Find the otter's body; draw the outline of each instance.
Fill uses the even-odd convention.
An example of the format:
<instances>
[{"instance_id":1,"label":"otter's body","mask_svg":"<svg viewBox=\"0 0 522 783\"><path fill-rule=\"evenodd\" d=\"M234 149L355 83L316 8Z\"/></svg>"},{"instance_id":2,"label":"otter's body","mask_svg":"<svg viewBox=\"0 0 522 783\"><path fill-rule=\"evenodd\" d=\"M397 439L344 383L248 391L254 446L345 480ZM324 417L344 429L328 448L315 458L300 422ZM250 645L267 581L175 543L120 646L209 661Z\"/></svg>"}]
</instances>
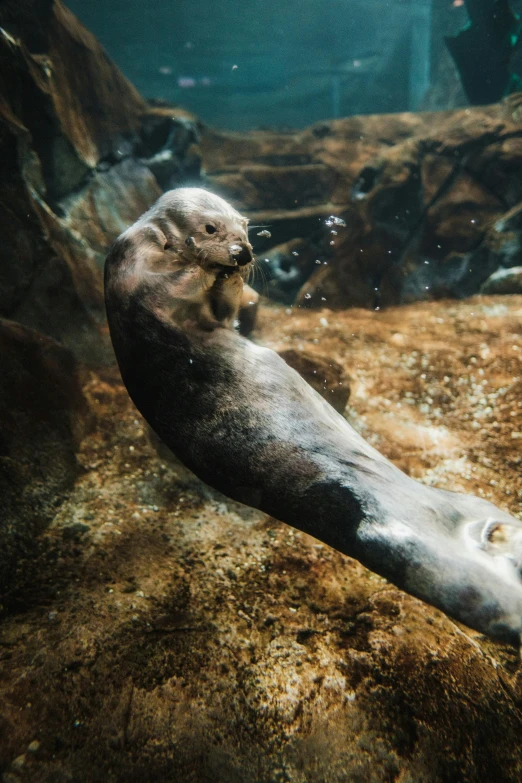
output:
<instances>
[{"instance_id":1,"label":"otter's body","mask_svg":"<svg viewBox=\"0 0 522 783\"><path fill-rule=\"evenodd\" d=\"M309 533L355 558L401 587L483 632L501 638L518 641L522 626L522 590L519 577L521 523L485 501L424 486L406 476L369 445L312 388L273 351L256 346L234 332L212 312L211 320L169 316L169 296L184 301L185 283L206 285L194 269L178 291L166 271L130 289L125 268L137 252L157 252L144 242L150 227L138 223L115 243L106 265L106 299L111 334L124 382L137 407L165 443L199 477L231 497L254 506ZM503 550L497 549L491 530L503 530Z\"/></svg>"}]
</instances>

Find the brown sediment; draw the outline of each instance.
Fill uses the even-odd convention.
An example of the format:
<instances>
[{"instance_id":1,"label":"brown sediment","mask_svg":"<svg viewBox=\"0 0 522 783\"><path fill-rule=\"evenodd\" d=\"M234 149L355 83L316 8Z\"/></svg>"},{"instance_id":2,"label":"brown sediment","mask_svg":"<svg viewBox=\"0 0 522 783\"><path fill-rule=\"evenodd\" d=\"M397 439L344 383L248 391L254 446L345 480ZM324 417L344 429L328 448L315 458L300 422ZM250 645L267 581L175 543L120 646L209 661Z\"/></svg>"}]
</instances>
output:
<instances>
[{"instance_id":1,"label":"brown sediment","mask_svg":"<svg viewBox=\"0 0 522 783\"><path fill-rule=\"evenodd\" d=\"M434 609L396 589L349 558L280 523L230 501L205 487L178 463L155 450L114 369L91 374L85 390L96 419L95 430L84 439L78 456L84 471L48 531L41 537L39 556L20 563L7 598L0 631L0 767L10 780L219 781L366 781L521 780L522 689L515 653L459 626ZM404 470L423 481L481 495L521 517L522 363L522 296L420 304L386 311L319 312L262 307L257 339L264 344L337 363L350 375L352 391L346 415L359 431Z\"/></svg>"}]
</instances>

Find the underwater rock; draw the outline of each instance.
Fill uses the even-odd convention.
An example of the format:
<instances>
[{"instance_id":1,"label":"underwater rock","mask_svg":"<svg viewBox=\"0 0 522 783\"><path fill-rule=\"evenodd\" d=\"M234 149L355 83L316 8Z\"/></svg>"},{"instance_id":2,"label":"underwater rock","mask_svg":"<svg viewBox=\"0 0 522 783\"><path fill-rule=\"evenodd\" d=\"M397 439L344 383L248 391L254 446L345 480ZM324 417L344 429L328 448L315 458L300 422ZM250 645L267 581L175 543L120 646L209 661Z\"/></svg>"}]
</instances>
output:
<instances>
[{"instance_id":1,"label":"underwater rock","mask_svg":"<svg viewBox=\"0 0 522 783\"><path fill-rule=\"evenodd\" d=\"M25 0L21 3L8 0L0 5L0 164L3 173L0 185L0 216L4 230L0 258L0 315L17 320L62 341L82 359L94 364L112 361L112 349L107 338L102 291L102 264L108 248L123 227L134 221L161 193L159 181L170 186L186 176L197 178L199 171L196 119L181 110L149 106L106 55L99 43L59 0ZM167 181L154 167L155 157L167 149L170 159Z\"/></svg>"},{"instance_id":2,"label":"underwater rock","mask_svg":"<svg viewBox=\"0 0 522 783\"><path fill-rule=\"evenodd\" d=\"M321 243L320 229L317 233L317 242L312 238L296 238L272 248L257 259L257 268L254 273L254 281L263 294L273 300L290 304L294 302L299 291L311 274L319 260L324 254L324 248Z\"/></svg>"},{"instance_id":3,"label":"underwater rock","mask_svg":"<svg viewBox=\"0 0 522 783\"><path fill-rule=\"evenodd\" d=\"M61 204L64 214L60 222L72 232L76 232L86 246L93 249L97 256L98 270L103 268L104 250L111 245L115 237L128 226L132 215L141 215L150 207L150 199L160 195L160 190L151 171L140 161L132 157L128 157L106 169L95 171L87 184L80 191L62 199Z\"/></svg>"},{"instance_id":4,"label":"underwater rock","mask_svg":"<svg viewBox=\"0 0 522 783\"><path fill-rule=\"evenodd\" d=\"M485 294L522 294L522 266L503 269L499 269L489 277L481 287L481 292Z\"/></svg>"},{"instance_id":5,"label":"underwater rock","mask_svg":"<svg viewBox=\"0 0 522 783\"><path fill-rule=\"evenodd\" d=\"M269 255L270 248L299 236L321 244L326 265L317 266L295 301L304 305L304 294L309 294L307 305L341 308L348 306L374 307L450 296L458 298L474 294L499 266L514 266L496 255L499 242L490 236L496 221L518 210L522 197L522 137L521 94L516 94L499 104L447 112L355 117L324 123L296 133L254 132L247 134L203 132L202 155L211 184L234 203L244 205L253 225L269 225L273 242L253 237L255 253ZM280 172L285 184L285 210L272 210L273 183ZM330 238L325 221L332 214L342 216L347 226ZM331 174L317 177L317 166L326 166ZM287 186L295 182L293 207ZM302 188L309 171L311 189ZM262 176L252 176L252 170L260 168ZM505 236L505 252L512 247Z\"/></svg>"},{"instance_id":6,"label":"underwater rock","mask_svg":"<svg viewBox=\"0 0 522 783\"><path fill-rule=\"evenodd\" d=\"M201 137L201 152L207 180L214 190L249 215L252 224L268 226L272 236L272 242L257 236L252 237L256 252L260 253L297 237L306 238L324 235L324 219L334 211L350 203L352 186L365 162L377 154L383 145L392 145L408 137L418 129L427 126L423 115L399 114L388 116L353 117L318 124L299 132L254 131L243 134L204 128ZM280 179L283 183L281 196L273 193ZM309 187L305 185L308 175L312 181ZM278 210L274 203L282 205Z\"/></svg>"},{"instance_id":7,"label":"underwater rock","mask_svg":"<svg viewBox=\"0 0 522 783\"><path fill-rule=\"evenodd\" d=\"M0 12L2 64L3 116L17 121L18 129L28 139L39 159L46 191L49 198L55 201L81 184L101 159L120 156L140 127L141 115L148 109L145 101L112 63L94 37L59 0L26 0L22 4L9 0L1 5Z\"/></svg>"},{"instance_id":8,"label":"underwater rock","mask_svg":"<svg viewBox=\"0 0 522 783\"><path fill-rule=\"evenodd\" d=\"M186 179L196 183L201 175L201 158L199 148L199 132L196 118L181 110L170 107L158 107L154 108L150 107L142 119L141 140L137 151L143 164L147 166L154 175L160 187L164 191L176 187Z\"/></svg>"},{"instance_id":9,"label":"underwater rock","mask_svg":"<svg viewBox=\"0 0 522 783\"><path fill-rule=\"evenodd\" d=\"M359 200L358 220L350 220L348 232L341 234L333 263L316 283L329 288L329 306L335 306L335 280L339 281L342 291L337 294L337 306L363 303L349 292L351 285L359 292L363 282L369 294L365 306L379 306L451 296L461 298L478 292L482 284L502 263L492 250L489 234L491 226L509 209L515 207L522 197L522 130L518 110L519 96L498 106L433 115L430 128L385 152L364 171L353 192Z\"/></svg>"},{"instance_id":10,"label":"underwater rock","mask_svg":"<svg viewBox=\"0 0 522 783\"><path fill-rule=\"evenodd\" d=\"M89 425L90 416L73 355L65 348L52 339L13 322L0 319L0 350L2 370L0 374L0 495L1 501L0 528L0 592L9 591L16 568L23 568L22 558L33 556L37 546L36 537L51 520L79 473L76 450Z\"/></svg>"},{"instance_id":11,"label":"underwater rock","mask_svg":"<svg viewBox=\"0 0 522 783\"><path fill-rule=\"evenodd\" d=\"M340 413L344 413L350 394L350 383L349 378L341 364L334 360L317 352L309 352L295 348L279 350L278 352L288 365L294 369Z\"/></svg>"}]
</instances>

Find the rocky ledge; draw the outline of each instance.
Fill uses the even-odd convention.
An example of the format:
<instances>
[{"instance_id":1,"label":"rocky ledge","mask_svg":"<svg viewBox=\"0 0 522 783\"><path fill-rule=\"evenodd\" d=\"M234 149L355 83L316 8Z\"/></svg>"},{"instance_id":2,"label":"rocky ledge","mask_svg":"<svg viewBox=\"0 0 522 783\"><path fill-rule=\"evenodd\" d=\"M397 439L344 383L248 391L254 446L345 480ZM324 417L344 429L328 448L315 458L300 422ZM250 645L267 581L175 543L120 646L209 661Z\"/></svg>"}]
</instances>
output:
<instances>
[{"instance_id":1,"label":"rocky ledge","mask_svg":"<svg viewBox=\"0 0 522 783\"><path fill-rule=\"evenodd\" d=\"M265 225L273 236L260 239L254 227L252 237L266 283L259 282L274 297L308 306L340 308L351 306L376 307L451 296L461 298L475 294L495 271L518 266L522 255L521 213L522 189L522 128L521 93L500 104L445 112L354 117L321 123L297 133L253 132L246 135L205 130L202 141L203 160L210 184L222 195L246 209L254 226ZM346 223L340 226L327 219L333 214ZM501 292L518 292L515 286Z\"/></svg>"}]
</instances>

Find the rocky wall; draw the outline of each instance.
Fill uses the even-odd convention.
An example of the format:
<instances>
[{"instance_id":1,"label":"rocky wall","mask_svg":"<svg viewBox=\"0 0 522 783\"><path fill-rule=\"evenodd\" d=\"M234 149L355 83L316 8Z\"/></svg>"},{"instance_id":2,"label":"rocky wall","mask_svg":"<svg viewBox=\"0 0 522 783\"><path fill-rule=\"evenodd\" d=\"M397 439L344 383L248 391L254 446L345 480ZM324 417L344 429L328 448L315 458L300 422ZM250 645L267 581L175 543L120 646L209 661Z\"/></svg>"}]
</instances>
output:
<instances>
[{"instance_id":1,"label":"rocky wall","mask_svg":"<svg viewBox=\"0 0 522 783\"><path fill-rule=\"evenodd\" d=\"M198 132L195 120L185 112L149 106L113 64L97 41L59 0L24 0L20 3L7 0L0 5L0 164L3 173L0 185L0 220L4 231L0 253L0 315L17 320L63 341L83 360L96 363L113 360L106 331L102 287L102 269L106 251L116 236L150 206L164 187L172 186L188 177L199 178Z\"/></svg>"}]
</instances>

